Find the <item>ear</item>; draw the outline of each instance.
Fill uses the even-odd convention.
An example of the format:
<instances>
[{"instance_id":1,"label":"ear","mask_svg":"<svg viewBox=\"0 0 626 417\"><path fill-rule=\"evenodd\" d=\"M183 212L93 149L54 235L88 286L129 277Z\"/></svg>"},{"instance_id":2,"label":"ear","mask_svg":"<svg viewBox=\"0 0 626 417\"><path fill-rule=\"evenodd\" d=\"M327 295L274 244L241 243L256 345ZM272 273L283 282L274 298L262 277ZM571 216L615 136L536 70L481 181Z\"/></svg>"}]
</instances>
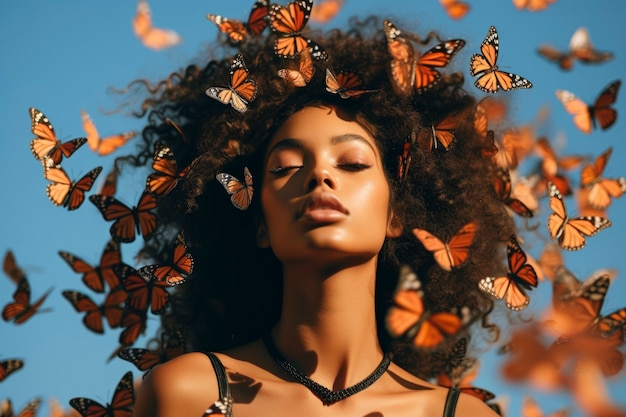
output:
<instances>
[{"instance_id":1,"label":"ear","mask_svg":"<svg viewBox=\"0 0 626 417\"><path fill-rule=\"evenodd\" d=\"M385 238L395 238L399 237L402 233L403 227L397 216L392 212L389 218L386 234Z\"/></svg>"},{"instance_id":2,"label":"ear","mask_svg":"<svg viewBox=\"0 0 626 417\"><path fill-rule=\"evenodd\" d=\"M257 245L261 248L265 249L270 247L269 234L268 236L267 228L263 219L258 219L257 224L256 237Z\"/></svg>"}]
</instances>

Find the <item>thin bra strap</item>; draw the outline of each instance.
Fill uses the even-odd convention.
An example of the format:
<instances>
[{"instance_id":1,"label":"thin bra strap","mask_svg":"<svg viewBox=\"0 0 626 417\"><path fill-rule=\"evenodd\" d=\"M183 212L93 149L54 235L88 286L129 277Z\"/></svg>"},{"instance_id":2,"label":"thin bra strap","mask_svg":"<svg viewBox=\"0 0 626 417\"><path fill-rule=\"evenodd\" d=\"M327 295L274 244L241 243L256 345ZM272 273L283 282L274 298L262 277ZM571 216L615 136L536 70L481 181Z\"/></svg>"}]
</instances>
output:
<instances>
[{"instance_id":1,"label":"thin bra strap","mask_svg":"<svg viewBox=\"0 0 626 417\"><path fill-rule=\"evenodd\" d=\"M219 393L219 398L230 398L231 394L230 389L225 369L218 357L211 352L205 352L211 361L217 377Z\"/></svg>"},{"instance_id":2,"label":"thin bra strap","mask_svg":"<svg viewBox=\"0 0 626 417\"><path fill-rule=\"evenodd\" d=\"M451 387L448 392L444 409L443 417L452 417L455 415L456 405L459 397L460 391L457 387Z\"/></svg>"}]
</instances>

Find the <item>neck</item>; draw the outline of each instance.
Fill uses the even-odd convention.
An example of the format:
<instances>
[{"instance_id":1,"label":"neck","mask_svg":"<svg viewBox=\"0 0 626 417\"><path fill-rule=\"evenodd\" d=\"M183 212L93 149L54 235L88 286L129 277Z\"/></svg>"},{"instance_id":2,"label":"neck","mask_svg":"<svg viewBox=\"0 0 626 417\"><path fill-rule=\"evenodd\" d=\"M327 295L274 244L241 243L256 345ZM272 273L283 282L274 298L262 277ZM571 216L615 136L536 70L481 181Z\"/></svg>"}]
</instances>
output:
<instances>
[{"instance_id":1,"label":"neck","mask_svg":"<svg viewBox=\"0 0 626 417\"><path fill-rule=\"evenodd\" d=\"M277 347L286 359L302 372L317 382L333 390L343 389L363 379L380 363L382 355L377 336L375 309L375 285L376 257L366 263L330 271L315 270L309 265L286 265L284 273L284 299L281 318L272 336Z\"/></svg>"}]
</instances>

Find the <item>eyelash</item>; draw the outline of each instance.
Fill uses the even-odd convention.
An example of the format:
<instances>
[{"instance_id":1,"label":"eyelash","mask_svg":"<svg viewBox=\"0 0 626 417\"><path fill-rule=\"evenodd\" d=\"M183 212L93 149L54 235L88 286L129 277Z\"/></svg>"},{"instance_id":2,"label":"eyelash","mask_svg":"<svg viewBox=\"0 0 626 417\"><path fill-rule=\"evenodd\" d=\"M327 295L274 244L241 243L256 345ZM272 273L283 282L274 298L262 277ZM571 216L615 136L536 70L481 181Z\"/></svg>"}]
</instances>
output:
<instances>
[{"instance_id":1,"label":"eyelash","mask_svg":"<svg viewBox=\"0 0 626 417\"><path fill-rule=\"evenodd\" d=\"M351 172L356 172L371 168L372 164L358 163L347 163L345 164L339 164L336 166L340 169ZM288 171L301 168L303 166L297 166L293 165L295 166L290 166L270 168L269 171L270 173L278 176L285 175Z\"/></svg>"}]
</instances>

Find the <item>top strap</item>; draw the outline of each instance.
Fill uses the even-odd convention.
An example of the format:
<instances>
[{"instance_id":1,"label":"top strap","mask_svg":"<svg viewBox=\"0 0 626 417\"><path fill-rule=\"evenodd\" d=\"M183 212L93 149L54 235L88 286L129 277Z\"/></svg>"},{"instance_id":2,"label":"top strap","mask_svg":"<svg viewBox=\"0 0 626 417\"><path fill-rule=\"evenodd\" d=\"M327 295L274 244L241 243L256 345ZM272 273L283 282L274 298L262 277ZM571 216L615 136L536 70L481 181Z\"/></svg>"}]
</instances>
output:
<instances>
[{"instance_id":1,"label":"top strap","mask_svg":"<svg viewBox=\"0 0 626 417\"><path fill-rule=\"evenodd\" d=\"M231 396L230 388L227 377L225 369L223 365L217 356L211 352L205 352L211 361L217 377L219 393L219 398L230 398Z\"/></svg>"},{"instance_id":2,"label":"top strap","mask_svg":"<svg viewBox=\"0 0 626 417\"><path fill-rule=\"evenodd\" d=\"M449 389L446 399L445 407L444 408L443 417L454 417L457 403L459 397L460 391L457 387L453 387Z\"/></svg>"}]
</instances>

